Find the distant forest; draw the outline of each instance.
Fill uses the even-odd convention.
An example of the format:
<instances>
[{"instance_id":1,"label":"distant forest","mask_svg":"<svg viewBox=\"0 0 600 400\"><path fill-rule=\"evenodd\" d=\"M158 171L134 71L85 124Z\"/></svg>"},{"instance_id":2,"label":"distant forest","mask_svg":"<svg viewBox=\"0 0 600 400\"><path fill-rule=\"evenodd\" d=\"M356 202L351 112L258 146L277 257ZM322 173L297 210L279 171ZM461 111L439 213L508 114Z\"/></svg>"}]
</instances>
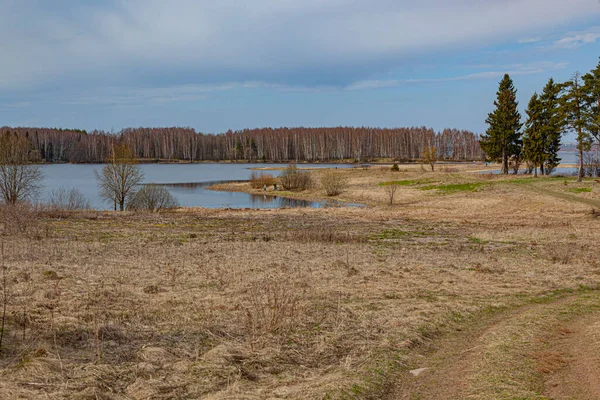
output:
<instances>
[{"instance_id":1,"label":"distant forest","mask_svg":"<svg viewBox=\"0 0 600 400\"><path fill-rule=\"evenodd\" d=\"M113 145L126 144L140 160L185 161L193 162L208 161L228 161L245 160L253 162L320 162L350 160L363 161L386 159L401 161L422 160L425 147L435 147L438 160L457 161L480 160L484 158L479 142L479 135L466 130L448 129L438 132L426 127L396 128L391 129L359 127L305 128L267 128L230 131L223 134L202 134L191 128L174 127L168 128L126 128L117 133L93 131L22 127L2 127L0 132L27 137L31 145L32 160L49 162L100 163L105 161Z\"/></svg>"}]
</instances>

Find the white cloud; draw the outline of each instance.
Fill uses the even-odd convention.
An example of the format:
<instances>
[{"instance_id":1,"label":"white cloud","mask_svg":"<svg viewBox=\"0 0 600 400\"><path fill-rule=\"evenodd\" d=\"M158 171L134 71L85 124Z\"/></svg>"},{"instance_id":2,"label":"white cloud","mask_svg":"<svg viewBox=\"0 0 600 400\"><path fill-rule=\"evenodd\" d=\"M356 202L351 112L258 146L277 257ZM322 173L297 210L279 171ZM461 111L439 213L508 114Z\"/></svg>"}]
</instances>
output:
<instances>
[{"instance_id":1,"label":"white cloud","mask_svg":"<svg viewBox=\"0 0 600 400\"><path fill-rule=\"evenodd\" d=\"M587 44L592 44L599 40L600 40L600 31L597 27L593 29L595 30L581 33L570 34L560 39L555 41L552 47L557 48L568 49L573 48L577 48Z\"/></svg>"},{"instance_id":2,"label":"white cloud","mask_svg":"<svg viewBox=\"0 0 600 400\"><path fill-rule=\"evenodd\" d=\"M531 37L529 38L523 38L518 40L517 43L520 44L530 44L539 42L541 39L538 37Z\"/></svg>"},{"instance_id":3,"label":"white cloud","mask_svg":"<svg viewBox=\"0 0 600 400\"><path fill-rule=\"evenodd\" d=\"M537 62L529 64L516 64L503 66L499 66L495 69L490 71L483 71L443 78L408 79L398 80L369 80L359 81L351 84L346 87L347 90L365 90L387 88L413 84L426 84L481 79L492 79L500 78L507 73L514 76L537 74L559 69L565 69L569 64L565 62L556 63L552 62Z\"/></svg>"},{"instance_id":4,"label":"white cloud","mask_svg":"<svg viewBox=\"0 0 600 400\"><path fill-rule=\"evenodd\" d=\"M61 3L26 0L6 0L0 4L0 48L3 61L0 65L0 88L23 88L71 78L75 83L93 79L103 84L136 79L142 80L165 79L165 72L170 73L169 79L179 81L183 73L194 76L194 82L267 81L293 85L293 80L302 81L308 75L320 77L326 75L348 82L367 77L399 64L403 58L450 48L516 40L557 25L600 14L600 4L595 0L424 0L381 0L372 2L357 0L172 0L114 0L106 4L66 1ZM578 43L592 40L591 35L574 40ZM539 18L539 9L544 9L544 18Z\"/></svg>"}]
</instances>

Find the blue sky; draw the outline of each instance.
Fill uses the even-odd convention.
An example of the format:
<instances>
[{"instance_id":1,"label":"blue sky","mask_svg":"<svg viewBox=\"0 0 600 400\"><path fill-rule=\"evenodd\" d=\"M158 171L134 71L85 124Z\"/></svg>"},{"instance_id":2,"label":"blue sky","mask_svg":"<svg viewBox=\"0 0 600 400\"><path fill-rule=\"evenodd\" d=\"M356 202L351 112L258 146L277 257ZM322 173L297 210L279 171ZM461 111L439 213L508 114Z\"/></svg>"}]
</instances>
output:
<instances>
[{"instance_id":1,"label":"blue sky","mask_svg":"<svg viewBox=\"0 0 600 400\"><path fill-rule=\"evenodd\" d=\"M86 1L0 0L0 125L67 127L114 130L130 126L191 126L202 132L222 132L226 130L268 126L332 126L345 125L386 127L424 125L439 129L450 127L484 131L486 114L491 110L498 82L506 71L513 76L523 108L534 91L541 89L549 77L566 81L576 70L585 73L597 65L600 54L600 0L210 0L92 0Z\"/></svg>"}]
</instances>

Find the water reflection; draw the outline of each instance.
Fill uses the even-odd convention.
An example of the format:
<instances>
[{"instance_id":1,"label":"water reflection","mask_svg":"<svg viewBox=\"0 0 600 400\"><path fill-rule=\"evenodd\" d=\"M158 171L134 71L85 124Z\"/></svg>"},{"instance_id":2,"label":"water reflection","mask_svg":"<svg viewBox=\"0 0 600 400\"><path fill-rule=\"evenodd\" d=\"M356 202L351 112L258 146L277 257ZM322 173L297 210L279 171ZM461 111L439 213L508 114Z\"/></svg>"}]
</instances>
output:
<instances>
[{"instance_id":1,"label":"water reflection","mask_svg":"<svg viewBox=\"0 0 600 400\"><path fill-rule=\"evenodd\" d=\"M179 195L183 194L190 195L194 194L204 196L209 193L213 193L216 195L231 195L237 197L236 202L237 208L241 205L248 208L308 208L341 207L351 206L349 207L361 207L361 204L345 203L336 200L316 201L283 197L271 193L267 194L254 194L242 192L230 192L214 191L208 190L208 187L219 184L247 182L236 180L218 180L220 181L202 182L170 183L159 185L165 187L175 195ZM224 204L224 206L231 206L231 204Z\"/></svg>"},{"instance_id":2,"label":"water reflection","mask_svg":"<svg viewBox=\"0 0 600 400\"><path fill-rule=\"evenodd\" d=\"M250 177L251 172L250 168L255 168L258 164L226 164L204 163L200 164L140 164L145 177L144 183L163 184L176 198L183 207L232 208L267 208L290 207L321 207L341 205L345 203L327 202L311 202L285 199L278 197L274 199L264 197L257 199L247 193L206 190L207 186L225 182L246 182ZM99 193L95 172L99 172L103 166L92 164L47 164L41 167L44 175L40 200L47 200L53 191L60 188L77 188L89 199L93 208L98 209L110 209L113 205L103 201ZM317 165L311 164L310 168L351 168L351 164L339 165ZM265 164L261 165L282 169L271 171L277 177L287 164ZM270 192L266 195L276 194Z\"/></svg>"}]
</instances>

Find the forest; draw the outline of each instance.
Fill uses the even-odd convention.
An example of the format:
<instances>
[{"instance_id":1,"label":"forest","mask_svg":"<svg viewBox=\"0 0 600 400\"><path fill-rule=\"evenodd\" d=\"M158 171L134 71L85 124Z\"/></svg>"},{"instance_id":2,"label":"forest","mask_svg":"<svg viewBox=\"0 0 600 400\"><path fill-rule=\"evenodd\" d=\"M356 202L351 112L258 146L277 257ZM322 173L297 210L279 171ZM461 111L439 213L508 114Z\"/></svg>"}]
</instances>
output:
<instances>
[{"instance_id":1,"label":"forest","mask_svg":"<svg viewBox=\"0 0 600 400\"><path fill-rule=\"evenodd\" d=\"M483 160L484 154L480 147L478 134L466 130L448 129L439 132L427 127L396 128L344 127L318 128L266 128L231 131L221 134L205 134L188 127L152 128L124 128L116 134L97 130L92 131L26 127L1 127L0 132L26 138L30 143L32 161L45 162L97 163L106 161L113 146L123 144L130 148L138 159L147 160L200 162L205 161L232 161L243 160L253 162L321 162L351 160L356 161L366 161L377 159L408 161L421 159L426 148L435 148L438 160L455 161Z\"/></svg>"}]
</instances>

